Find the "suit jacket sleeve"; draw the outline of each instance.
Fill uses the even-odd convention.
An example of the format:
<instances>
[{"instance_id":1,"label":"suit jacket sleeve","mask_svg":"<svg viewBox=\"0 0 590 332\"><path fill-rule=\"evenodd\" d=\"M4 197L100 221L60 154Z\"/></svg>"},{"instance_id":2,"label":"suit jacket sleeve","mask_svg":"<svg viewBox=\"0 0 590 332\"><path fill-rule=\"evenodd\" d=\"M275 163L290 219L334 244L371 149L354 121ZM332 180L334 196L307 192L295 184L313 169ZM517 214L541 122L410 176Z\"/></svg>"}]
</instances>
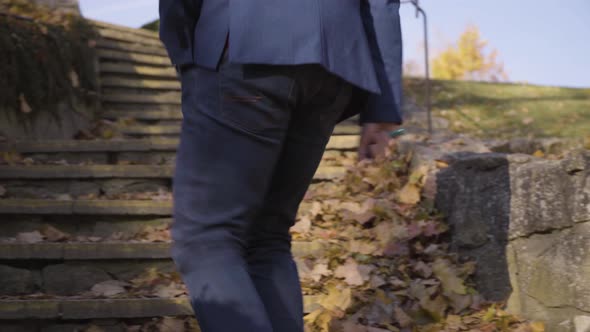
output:
<instances>
[{"instance_id":1,"label":"suit jacket sleeve","mask_svg":"<svg viewBox=\"0 0 590 332\"><path fill-rule=\"evenodd\" d=\"M367 108L361 112L360 118L362 123L381 122L402 123L401 107L402 103L402 42L400 18L399 12L400 4L399 0L367 0L362 2L362 8L363 22L368 39L381 92L380 96L372 93L369 97Z\"/></svg>"},{"instance_id":2,"label":"suit jacket sleeve","mask_svg":"<svg viewBox=\"0 0 590 332\"><path fill-rule=\"evenodd\" d=\"M160 38L164 43L167 49L171 59L174 64L182 64L192 62L192 47L195 27L199 17L203 0L159 0L160 29Z\"/></svg>"}]
</instances>

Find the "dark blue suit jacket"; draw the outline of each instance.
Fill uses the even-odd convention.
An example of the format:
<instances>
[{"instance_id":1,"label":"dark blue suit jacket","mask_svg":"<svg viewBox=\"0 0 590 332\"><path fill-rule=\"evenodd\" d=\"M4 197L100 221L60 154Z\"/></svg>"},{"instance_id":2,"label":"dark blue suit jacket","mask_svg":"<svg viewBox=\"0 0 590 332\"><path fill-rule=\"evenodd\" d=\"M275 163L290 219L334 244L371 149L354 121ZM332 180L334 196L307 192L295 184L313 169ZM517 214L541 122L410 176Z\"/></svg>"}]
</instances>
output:
<instances>
[{"instance_id":1,"label":"dark blue suit jacket","mask_svg":"<svg viewBox=\"0 0 590 332\"><path fill-rule=\"evenodd\" d=\"M160 0L160 36L166 47L173 63L177 65L194 64L212 69L217 67L229 32L229 61L234 63L295 65L300 64L320 64L333 73L369 92L368 101L361 113L361 122L390 122L401 123L401 97L402 46L399 11L399 0Z\"/></svg>"}]
</instances>

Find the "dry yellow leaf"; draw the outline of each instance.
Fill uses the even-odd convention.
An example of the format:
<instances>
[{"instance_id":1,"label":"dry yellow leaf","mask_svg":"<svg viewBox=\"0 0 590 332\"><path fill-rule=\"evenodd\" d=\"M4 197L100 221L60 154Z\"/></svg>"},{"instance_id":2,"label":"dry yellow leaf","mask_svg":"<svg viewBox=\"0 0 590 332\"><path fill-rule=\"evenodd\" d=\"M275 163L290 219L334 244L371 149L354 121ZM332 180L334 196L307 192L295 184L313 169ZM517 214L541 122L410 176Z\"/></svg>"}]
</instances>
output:
<instances>
[{"instance_id":1,"label":"dry yellow leaf","mask_svg":"<svg viewBox=\"0 0 590 332\"><path fill-rule=\"evenodd\" d=\"M457 274L454 270L450 265L450 262L444 259L437 259L432 265L432 269L436 277L441 281L443 289L446 294L450 294L451 292L462 295L465 295L467 291L463 280L457 276Z\"/></svg>"},{"instance_id":2,"label":"dry yellow leaf","mask_svg":"<svg viewBox=\"0 0 590 332\"><path fill-rule=\"evenodd\" d=\"M396 194L396 200L401 203L405 204L414 205L420 202L421 199L420 194L420 188L414 184L408 183Z\"/></svg>"},{"instance_id":3,"label":"dry yellow leaf","mask_svg":"<svg viewBox=\"0 0 590 332\"><path fill-rule=\"evenodd\" d=\"M541 150L538 150L534 152L533 155L534 156L540 158L541 158L545 157L545 153Z\"/></svg>"},{"instance_id":4,"label":"dry yellow leaf","mask_svg":"<svg viewBox=\"0 0 590 332\"><path fill-rule=\"evenodd\" d=\"M545 332L545 324L541 322L534 322L530 324L531 332Z\"/></svg>"},{"instance_id":5,"label":"dry yellow leaf","mask_svg":"<svg viewBox=\"0 0 590 332\"><path fill-rule=\"evenodd\" d=\"M328 286L328 295L320 300L319 303L323 308L333 311L339 311L343 312L347 310L351 306L352 302L352 292L350 288L339 289L335 286L331 285L332 286Z\"/></svg>"}]
</instances>

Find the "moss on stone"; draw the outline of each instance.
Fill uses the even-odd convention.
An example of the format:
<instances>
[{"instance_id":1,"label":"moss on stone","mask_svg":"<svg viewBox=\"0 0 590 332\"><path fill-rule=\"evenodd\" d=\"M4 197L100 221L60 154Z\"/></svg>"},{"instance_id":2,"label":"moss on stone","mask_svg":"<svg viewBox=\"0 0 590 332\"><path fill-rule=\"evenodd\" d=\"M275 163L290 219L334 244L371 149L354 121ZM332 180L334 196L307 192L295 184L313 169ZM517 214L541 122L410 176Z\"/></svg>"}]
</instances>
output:
<instances>
[{"instance_id":1,"label":"moss on stone","mask_svg":"<svg viewBox=\"0 0 590 332\"><path fill-rule=\"evenodd\" d=\"M20 121L25 122L42 112L48 112L56 116L58 107L64 104L76 112L78 108L93 109L97 88L97 74L95 68L95 50L91 47L96 36L90 24L77 15L62 13L21 0L0 0L0 56L3 60L0 64L0 110L4 112L14 112ZM24 99L30 108L30 112L24 112L22 105Z\"/></svg>"}]
</instances>

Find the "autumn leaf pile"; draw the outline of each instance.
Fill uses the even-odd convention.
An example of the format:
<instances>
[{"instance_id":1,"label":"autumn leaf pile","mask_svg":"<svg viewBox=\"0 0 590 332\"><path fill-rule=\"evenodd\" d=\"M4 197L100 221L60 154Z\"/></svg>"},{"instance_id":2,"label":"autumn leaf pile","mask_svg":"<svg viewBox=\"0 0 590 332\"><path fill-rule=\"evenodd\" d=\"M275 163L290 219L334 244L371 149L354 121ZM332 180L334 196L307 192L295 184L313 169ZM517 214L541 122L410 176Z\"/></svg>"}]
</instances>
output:
<instances>
[{"instance_id":1,"label":"autumn leaf pile","mask_svg":"<svg viewBox=\"0 0 590 332\"><path fill-rule=\"evenodd\" d=\"M427 168L420 168L408 174L411 156L393 156L384 161L374 162L363 161L340 181L316 184L311 187L302 206L298 220L292 231L295 240L325 243L324 254L297 259L304 293L310 295L321 295L316 309L304 317L308 331L376 332L381 331L543 331L543 325L527 323L502 311L499 306L485 303L469 279L477 267L473 262L463 261L448 250L447 237L448 227L433 209L433 203L422 198L422 189L429 181Z\"/></svg>"},{"instance_id":2,"label":"autumn leaf pile","mask_svg":"<svg viewBox=\"0 0 590 332\"><path fill-rule=\"evenodd\" d=\"M495 331L544 332L543 324L525 321L502 310L502 304L487 303L477 292L470 277L478 267L472 262L463 260L448 250L449 228L433 206L433 170L426 167L410 168L411 155L393 154L386 159L378 161L364 161L351 167L343 179L312 184L301 206L296 223L291 229L293 240L309 249L307 255L296 258L304 295L315 300L305 318L306 328L308 332L463 331ZM86 293L79 295L83 298L113 298L146 297L172 298L186 296L186 290L177 274L150 270L128 281L110 280L96 285ZM73 236L46 224L34 232L19 233L15 238L4 238L0 242L17 243L62 242L170 242L168 225L146 226L137 231L128 233L113 233L109 238ZM190 319L180 320L168 319L166 324L189 324ZM435 162L437 168L449 167L444 161ZM158 329L162 321L144 331ZM338 163L345 165L356 164L346 160ZM37 294L32 297L52 297L45 294Z\"/></svg>"}]
</instances>

